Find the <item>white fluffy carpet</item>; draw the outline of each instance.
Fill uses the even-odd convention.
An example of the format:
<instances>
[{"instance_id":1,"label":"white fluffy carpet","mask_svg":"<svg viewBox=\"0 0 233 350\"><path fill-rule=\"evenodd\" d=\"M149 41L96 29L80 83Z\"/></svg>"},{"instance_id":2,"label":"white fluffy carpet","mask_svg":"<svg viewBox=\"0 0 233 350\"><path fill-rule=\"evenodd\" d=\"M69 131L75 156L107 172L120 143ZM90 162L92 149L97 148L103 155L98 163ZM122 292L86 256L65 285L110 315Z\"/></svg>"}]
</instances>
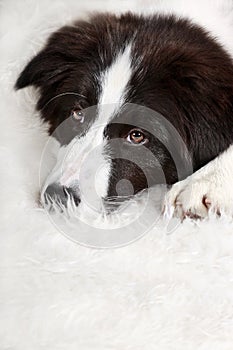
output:
<instances>
[{"instance_id":1,"label":"white fluffy carpet","mask_svg":"<svg viewBox=\"0 0 233 350\"><path fill-rule=\"evenodd\" d=\"M38 208L37 201L39 190L38 172L42 150L47 139L45 127L34 111L35 91L29 89L15 93L12 88L18 74L27 60L40 49L49 33L82 13L80 1L62 0L48 1L28 0L6 0L0 2L0 113L0 181L1 185L0 260L0 350L7 350L74 350L131 350L183 350L210 350L233 350L233 224L230 218L212 219L199 222L186 221L169 234L166 222L159 222L156 227L142 238L131 244L117 249L92 249L74 243L56 230L42 209ZM129 9L151 5L168 8L178 7L182 13L190 12L220 36L229 51L233 53L233 6L229 7L231 2L225 0L222 13L218 7L223 1L167 1L119 1L114 5L112 1L99 1L87 5L91 8L108 10L118 8L122 11Z\"/></svg>"}]
</instances>

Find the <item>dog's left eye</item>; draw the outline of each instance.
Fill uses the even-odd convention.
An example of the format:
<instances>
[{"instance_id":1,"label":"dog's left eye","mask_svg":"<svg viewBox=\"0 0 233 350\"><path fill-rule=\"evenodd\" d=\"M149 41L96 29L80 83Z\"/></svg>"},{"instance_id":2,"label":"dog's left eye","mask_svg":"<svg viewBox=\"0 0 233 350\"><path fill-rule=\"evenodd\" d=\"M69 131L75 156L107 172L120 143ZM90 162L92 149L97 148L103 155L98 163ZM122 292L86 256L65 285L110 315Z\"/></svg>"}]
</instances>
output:
<instances>
[{"instance_id":1,"label":"dog's left eye","mask_svg":"<svg viewBox=\"0 0 233 350\"><path fill-rule=\"evenodd\" d=\"M83 111L82 112L81 108L76 108L72 110L70 114L70 116L73 120L78 121L81 123L83 123L85 115Z\"/></svg>"},{"instance_id":2,"label":"dog's left eye","mask_svg":"<svg viewBox=\"0 0 233 350\"><path fill-rule=\"evenodd\" d=\"M136 145L145 144L148 140L143 132L139 129L135 129L131 130L127 137L127 141L131 143Z\"/></svg>"}]
</instances>

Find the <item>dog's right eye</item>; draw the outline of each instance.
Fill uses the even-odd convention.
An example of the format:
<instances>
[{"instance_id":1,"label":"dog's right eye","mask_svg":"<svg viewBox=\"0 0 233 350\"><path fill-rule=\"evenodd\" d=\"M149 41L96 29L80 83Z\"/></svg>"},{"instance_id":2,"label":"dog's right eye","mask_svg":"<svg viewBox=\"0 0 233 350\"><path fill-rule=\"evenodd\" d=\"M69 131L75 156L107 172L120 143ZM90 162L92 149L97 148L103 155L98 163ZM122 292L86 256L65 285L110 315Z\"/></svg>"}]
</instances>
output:
<instances>
[{"instance_id":1,"label":"dog's right eye","mask_svg":"<svg viewBox=\"0 0 233 350\"><path fill-rule=\"evenodd\" d=\"M71 111L70 116L74 121L79 121L77 122L83 123L84 121L85 116L84 112L81 108L81 107L79 108L75 108Z\"/></svg>"}]
</instances>

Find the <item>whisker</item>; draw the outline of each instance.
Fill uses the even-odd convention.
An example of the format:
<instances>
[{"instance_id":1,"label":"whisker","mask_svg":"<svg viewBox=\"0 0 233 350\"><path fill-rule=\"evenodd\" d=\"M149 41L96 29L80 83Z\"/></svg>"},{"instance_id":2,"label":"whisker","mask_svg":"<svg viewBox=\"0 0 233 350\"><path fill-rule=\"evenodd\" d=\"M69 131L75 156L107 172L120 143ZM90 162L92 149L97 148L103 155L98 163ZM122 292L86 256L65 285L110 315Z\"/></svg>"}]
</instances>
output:
<instances>
[{"instance_id":1,"label":"whisker","mask_svg":"<svg viewBox=\"0 0 233 350\"><path fill-rule=\"evenodd\" d=\"M60 97L68 95L75 95L81 97L85 99L87 99L87 97L81 94L72 92L64 92L66 93L62 93L57 95L52 98L43 106L42 111L45 107L46 108L47 105L54 100Z\"/></svg>"}]
</instances>

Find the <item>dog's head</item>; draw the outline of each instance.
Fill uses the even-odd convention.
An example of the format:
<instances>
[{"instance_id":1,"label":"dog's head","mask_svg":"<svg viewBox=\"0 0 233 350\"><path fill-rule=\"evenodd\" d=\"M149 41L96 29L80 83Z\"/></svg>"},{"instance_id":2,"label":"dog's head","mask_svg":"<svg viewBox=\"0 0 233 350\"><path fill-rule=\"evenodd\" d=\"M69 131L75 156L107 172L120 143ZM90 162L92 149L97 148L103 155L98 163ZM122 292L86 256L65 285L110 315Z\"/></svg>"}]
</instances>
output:
<instances>
[{"instance_id":1,"label":"dog's head","mask_svg":"<svg viewBox=\"0 0 233 350\"><path fill-rule=\"evenodd\" d=\"M43 119L49 122L51 134L56 137L63 146L56 166L47 180L42 195L58 200L64 204L71 195L77 205L87 192L96 193L98 198L105 201L110 198L127 198L152 185L165 182L171 184L188 174L186 164L188 157L184 144L188 148L194 168L198 168L217 154L223 146L216 145L217 130L211 130L212 136L207 145L202 145L206 132L205 126L211 121L215 124L218 117L226 108L229 98L225 88L230 85L231 61L221 48L200 28L185 20L160 16L143 17L128 13L119 17L107 14L93 16L87 21L81 21L62 28L50 37L45 47L26 67L15 84L18 89L31 85L39 88L40 97L37 106ZM178 172L177 163L182 164L183 172Z\"/></svg>"}]
</instances>

